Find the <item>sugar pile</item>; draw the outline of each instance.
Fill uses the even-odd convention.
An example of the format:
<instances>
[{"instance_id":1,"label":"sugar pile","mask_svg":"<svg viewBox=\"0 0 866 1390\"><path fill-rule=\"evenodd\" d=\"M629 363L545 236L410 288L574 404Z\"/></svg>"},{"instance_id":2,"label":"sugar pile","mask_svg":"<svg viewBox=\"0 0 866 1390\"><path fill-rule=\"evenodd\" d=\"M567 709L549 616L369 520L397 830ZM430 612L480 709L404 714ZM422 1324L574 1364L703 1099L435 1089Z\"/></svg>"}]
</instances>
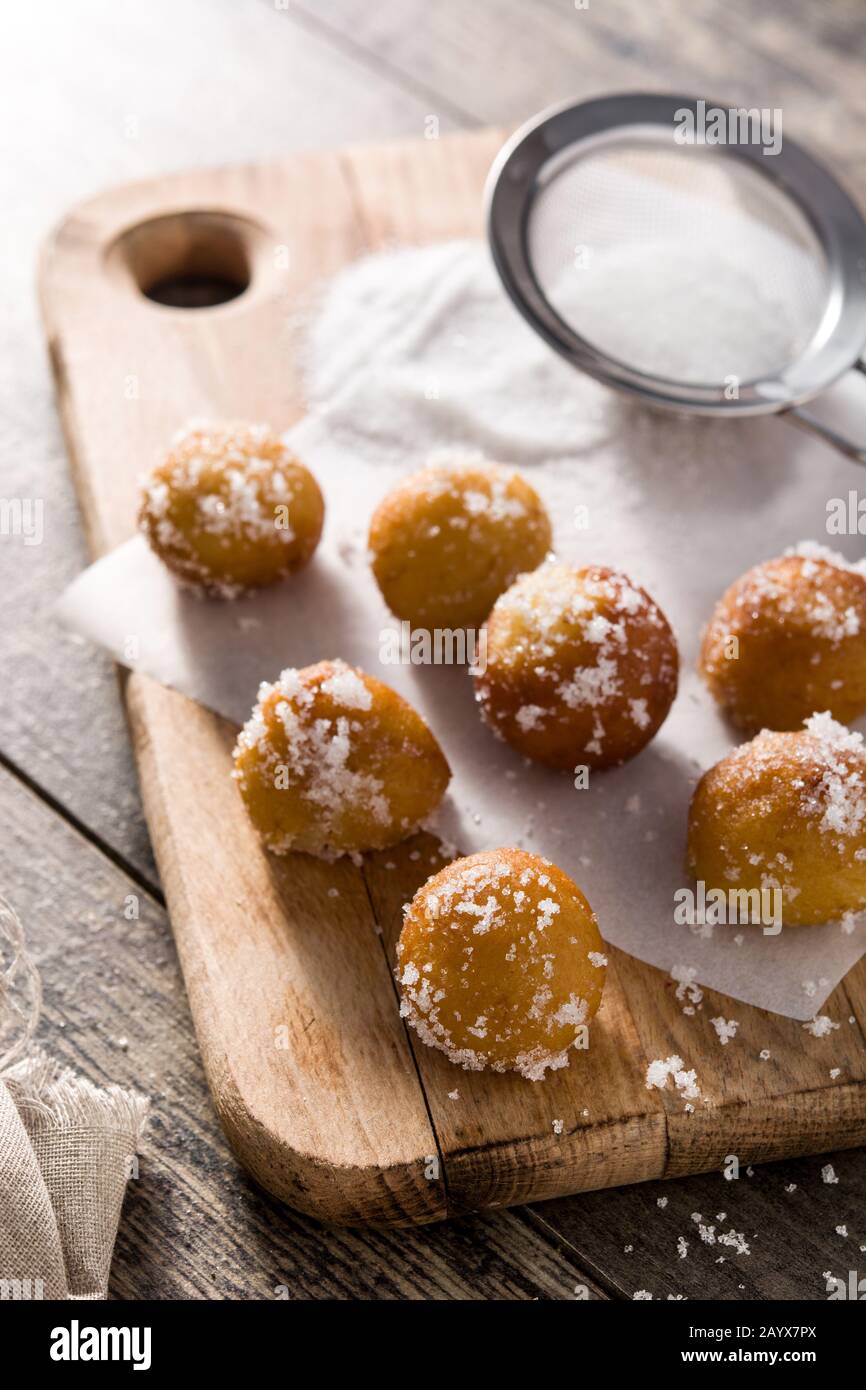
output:
<instances>
[{"instance_id":1,"label":"sugar pile","mask_svg":"<svg viewBox=\"0 0 866 1390\"><path fill-rule=\"evenodd\" d=\"M360 459L376 465L450 446L468 446L501 460L540 460L581 455L609 437L612 426L606 410L609 394L559 360L519 319L505 297L485 249L473 241L384 253L355 263L333 281L310 328L306 350L305 385L308 402L323 413L334 436L349 438Z\"/></svg>"},{"instance_id":2,"label":"sugar pile","mask_svg":"<svg viewBox=\"0 0 866 1390\"><path fill-rule=\"evenodd\" d=\"M635 369L677 381L721 385L732 377L741 382L753 380L789 364L804 350L820 322L829 294L825 257L803 216L760 174L742 162L695 151L683 158L669 149L645 145L634 149L601 148L562 167L544 183L528 211L528 254L538 282L562 319L593 346Z\"/></svg>"},{"instance_id":3,"label":"sugar pile","mask_svg":"<svg viewBox=\"0 0 866 1390\"><path fill-rule=\"evenodd\" d=\"M615 248L592 255L585 268L574 268L562 275L549 291L550 300L565 321L597 348L633 368L671 380L720 385L733 378L742 383L788 365L799 341L798 326L791 305L770 292L744 259L738 262L701 245L660 242Z\"/></svg>"}]
</instances>

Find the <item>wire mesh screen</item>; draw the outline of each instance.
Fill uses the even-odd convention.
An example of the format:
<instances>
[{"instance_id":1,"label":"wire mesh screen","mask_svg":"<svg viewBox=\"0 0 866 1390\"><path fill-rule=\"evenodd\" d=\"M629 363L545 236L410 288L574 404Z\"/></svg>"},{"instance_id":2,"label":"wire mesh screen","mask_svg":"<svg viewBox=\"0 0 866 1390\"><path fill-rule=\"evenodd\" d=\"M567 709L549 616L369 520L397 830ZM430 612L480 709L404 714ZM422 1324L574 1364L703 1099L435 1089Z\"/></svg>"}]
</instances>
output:
<instances>
[{"instance_id":1,"label":"wire mesh screen","mask_svg":"<svg viewBox=\"0 0 866 1390\"><path fill-rule=\"evenodd\" d=\"M549 162L528 213L528 248L534 274L547 299L567 326L602 356L667 381L715 387L757 381L786 368L822 341L833 326L827 260L809 220L789 195L744 158L721 146L678 146L659 135L623 131L600 143L574 147Z\"/></svg>"}]
</instances>

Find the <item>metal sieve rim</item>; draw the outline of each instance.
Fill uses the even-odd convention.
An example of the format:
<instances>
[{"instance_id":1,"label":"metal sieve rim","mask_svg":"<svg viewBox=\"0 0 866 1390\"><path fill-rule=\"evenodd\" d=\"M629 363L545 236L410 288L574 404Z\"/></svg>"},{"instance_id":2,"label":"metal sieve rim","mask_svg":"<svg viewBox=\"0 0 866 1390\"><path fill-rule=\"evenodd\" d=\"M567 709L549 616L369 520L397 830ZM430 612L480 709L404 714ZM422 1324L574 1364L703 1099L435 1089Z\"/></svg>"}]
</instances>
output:
<instances>
[{"instance_id":1,"label":"metal sieve rim","mask_svg":"<svg viewBox=\"0 0 866 1390\"><path fill-rule=\"evenodd\" d=\"M725 396L725 387L678 382L636 370L606 354L575 332L552 307L534 273L528 246L529 217L535 197L569 151L601 144L628 128L637 135L662 127L672 133L676 114L686 109L697 115L698 98L665 94L623 93L579 103L569 102L547 109L521 126L499 153L488 176L485 198L488 241L504 288L529 325L574 366L606 384L634 394L653 404L688 413L735 416L771 413L790 409L822 392L855 365L866 343L866 221L836 179L797 143L785 136L780 151L769 159L756 144L715 145L721 157L746 159L788 197L806 218L821 245L826 260L828 290L825 314L807 346L784 370L740 386L738 397ZM729 106L707 100L706 105L729 110Z\"/></svg>"}]
</instances>

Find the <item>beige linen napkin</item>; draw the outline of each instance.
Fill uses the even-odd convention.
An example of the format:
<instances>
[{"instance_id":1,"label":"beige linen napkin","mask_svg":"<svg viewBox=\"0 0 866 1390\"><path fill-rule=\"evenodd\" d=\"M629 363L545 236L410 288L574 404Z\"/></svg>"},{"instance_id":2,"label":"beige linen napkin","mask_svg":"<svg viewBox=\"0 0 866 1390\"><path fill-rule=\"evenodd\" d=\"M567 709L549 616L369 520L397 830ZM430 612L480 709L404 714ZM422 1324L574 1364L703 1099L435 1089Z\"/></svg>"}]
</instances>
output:
<instances>
[{"instance_id":1,"label":"beige linen napkin","mask_svg":"<svg viewBox=\"0 0 866 1390\"><path fill-rule=\"evenodd\" d=\"M62 1068L31 1043L41 1004L40 978L27 953L20 921L11 906L0 896L0 1299L106 1299L111 1258L125 1189L150 1104L145 1096L114 1086L100 1088L66 1068Z\"/></svg>"}]
</instances>

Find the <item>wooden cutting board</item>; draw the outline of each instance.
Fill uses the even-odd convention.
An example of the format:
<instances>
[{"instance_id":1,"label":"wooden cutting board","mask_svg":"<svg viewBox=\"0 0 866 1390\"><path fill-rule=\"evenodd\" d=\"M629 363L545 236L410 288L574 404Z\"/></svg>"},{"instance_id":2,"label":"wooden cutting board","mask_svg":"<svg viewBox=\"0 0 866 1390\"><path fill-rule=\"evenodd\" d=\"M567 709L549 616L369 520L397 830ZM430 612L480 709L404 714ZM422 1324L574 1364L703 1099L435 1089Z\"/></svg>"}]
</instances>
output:
<instances>
[{"instance_id":1,"label":"wooden cutting board","mask_svg":"<svg viewBox=\"0 0 866 1390\"><path fill-rule=\"evenodd\" d=\"M229 775L233 728L175 692L135 674L123 684L146 809L208 1079L219 1115L241 1162L272 1194L329 1222L394 1225L433 1221L470 1210L718 1168L733 1154L740 1165L866 1143L866 964L852 971L824 1008L842 1026L818 1040L792 1022L707 993L699 1012L687 1017L670 979L614 950L604 1002L587 1051L539 1085L512 1075L463 1073L403 1029L391 969L402 905L431 871L434 842L422 835L393 851L331 866L299 855L277 861L261 851ZM192 416L250 417L285 429L303 413L296 366L296 310L315 285L363 252L390 244L481 234L481 188L503 133L483 132L427 141L291 157L283 163L166 177L111 190L75 208L45 246L39 288L63 420L94 557L124 541L134 532L138 476L180 424ZM151 301L143 289L189 276L250 284L243 294L214 308L178 308ZM704 1100L689 1114L679 1094L645 1088L647 1062L676 1052L696 1071ZM719 1014L740 1020L736 1041L722 1048L709 1020Z\"/></svg>"}]
</instances>

